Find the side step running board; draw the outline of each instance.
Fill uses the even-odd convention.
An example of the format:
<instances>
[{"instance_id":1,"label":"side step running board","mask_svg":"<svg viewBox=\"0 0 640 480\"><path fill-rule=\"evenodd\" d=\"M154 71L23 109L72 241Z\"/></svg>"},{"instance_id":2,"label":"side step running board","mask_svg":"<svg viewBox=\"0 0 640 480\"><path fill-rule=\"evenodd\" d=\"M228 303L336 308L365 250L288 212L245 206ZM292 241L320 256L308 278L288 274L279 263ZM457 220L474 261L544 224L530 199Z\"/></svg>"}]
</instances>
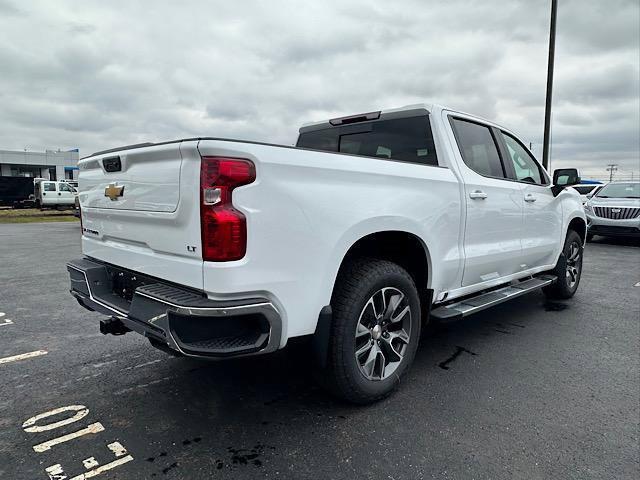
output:
<instances>
[{"instance_id":1,"label":"side step running board","mask_svg":"<svg viewBox=\"0 0 640 480\"><path fill-rule=\"evenodd\" d=\"M531 292L536 289L555 283L558 277L551 275L542 275L526 280L517 282L501 288L494 290L450 304L434 308L431 312L432 317L442 322L454 321L485 309Z\"/></svg>"}]
</instances>

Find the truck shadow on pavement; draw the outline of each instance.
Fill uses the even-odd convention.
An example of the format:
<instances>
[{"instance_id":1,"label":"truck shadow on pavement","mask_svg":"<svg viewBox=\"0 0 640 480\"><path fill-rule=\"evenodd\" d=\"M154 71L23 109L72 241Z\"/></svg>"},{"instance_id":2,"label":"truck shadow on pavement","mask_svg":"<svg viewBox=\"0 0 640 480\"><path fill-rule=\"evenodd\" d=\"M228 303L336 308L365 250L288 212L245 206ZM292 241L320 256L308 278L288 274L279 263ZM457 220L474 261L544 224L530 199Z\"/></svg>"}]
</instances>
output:
<instances>
[{"instance_id":1,"label":"truck shadow on pavement","mask_svg":"<svg viewBox=\"0 0 640 480\"><path fill-rule=\"evenodd\" d=\"M153 402L154 429L159 429L172 438L157 451L144 452L155 477L181 467L196 452L209 451L214 470L258 469L281 460L285 449L291 449L313 437L347 429L355 435L366 435L370 419L402 405L409 399L422 398L428 402L434 385L446 397L467 381L467 376L493 367L482 362L485 350L520 349L527 340L519 338L530 326L545 320L545 302L542 294L532 294L483 312L455 323L429 328L424 334L413 366L397 392L380 402L366 407L354 406L335 399L316 384L303 349L285 350L268 356L218 362L209 362L182 358L170 359L163 373L172 375L170 382L149 385L142 394ZM409 428L412 420L399 417L389 421L406 423ZM564 315L559 309L551 315ZM421 408L430 408L428 403Z\"/></svg>"}]
</instances>

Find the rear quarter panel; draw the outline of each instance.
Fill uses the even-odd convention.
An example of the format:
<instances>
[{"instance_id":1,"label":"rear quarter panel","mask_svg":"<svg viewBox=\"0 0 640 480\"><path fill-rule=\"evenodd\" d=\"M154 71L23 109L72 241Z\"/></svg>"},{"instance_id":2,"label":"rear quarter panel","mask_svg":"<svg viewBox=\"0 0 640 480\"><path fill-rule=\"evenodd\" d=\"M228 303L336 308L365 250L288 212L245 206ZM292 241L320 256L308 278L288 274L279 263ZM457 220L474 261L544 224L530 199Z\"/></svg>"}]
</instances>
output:
<instances>
[{"instance_id":1,"label":"rear quarter panel","mask_svg":"<svg viewBox=\"0 0 640 480\"><path fill-rule=\"evenodd\" d=\"M401 162L264 145L214 140L202 140L199 145L200 154L250 158L256 165L257 181L234 191L234 205L246 214L248 223L248 245L246 257L239 261L221 263L205 262L203 269L204 288L211 298L226 298L254 293L270 298L279 309L283 317L283 345L287 338L313 333L321 308L329 303L339 267L347 251L360 238L379 231L403 231L415 234L424 241L432 267L429 281L431 288L450 287L458 276L461 265L461 247L460 243L461 213L459 183L449 169Z\"/></svg>"}]
</instances>

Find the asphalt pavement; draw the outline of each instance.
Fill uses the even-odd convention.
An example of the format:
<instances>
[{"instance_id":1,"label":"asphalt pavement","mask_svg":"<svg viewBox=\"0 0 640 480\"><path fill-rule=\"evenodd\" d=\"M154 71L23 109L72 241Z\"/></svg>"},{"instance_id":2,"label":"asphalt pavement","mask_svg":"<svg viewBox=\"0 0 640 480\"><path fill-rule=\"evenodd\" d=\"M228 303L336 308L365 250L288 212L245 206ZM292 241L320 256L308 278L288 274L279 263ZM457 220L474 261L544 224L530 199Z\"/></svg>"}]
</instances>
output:
<instances>
[{"instance_id":1,"label":"asphalt pavement","mask_svg":"<svg viewBox=\"0 0 640 480\"><path fill-rule=\"evenodd\" d=\"M87 472L99 479L377 479L634 479L639 477L640 367L640 249L631 242L605 242L602 238L586 246L583 279L576 297L566 302L548 302L536 292L434 331L423 338L414 365L396 394L373 406L355 407L335 400L315 385L304 362L304 351L215 363L172 357L155 350L139 335L102 336L97 328L100 315L86 311L69 295L65 262L81 255L79 224L0 224L0 479L82 479Z\"/></svg>"}]
</instances>

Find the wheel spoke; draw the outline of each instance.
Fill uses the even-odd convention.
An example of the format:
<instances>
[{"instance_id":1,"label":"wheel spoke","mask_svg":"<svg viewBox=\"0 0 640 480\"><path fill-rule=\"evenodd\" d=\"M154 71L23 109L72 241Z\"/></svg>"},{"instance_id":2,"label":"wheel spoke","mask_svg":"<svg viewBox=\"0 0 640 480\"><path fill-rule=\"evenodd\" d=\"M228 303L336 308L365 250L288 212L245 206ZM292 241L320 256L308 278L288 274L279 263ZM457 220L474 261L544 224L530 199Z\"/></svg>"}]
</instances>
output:
<instances>
[{"instance_id":1,"label":"wheel spoke","mask_svg":"<svg viewBox=\"0 0 640 480\"><path fill-rule=\"evenodd\" d=\"M387 320L391 319L396 310L401 303L404 298L404 295L400 293L401 294L396 294L391 296L389 303L384 313L383 319Z\"/></svg>"},{"instance_id":2,"label":"wheel spoke","mask_svg":"<svg viewBox=\"0 0 640 480\"><path fill-rule=\"evenodd\" d=\"M390 322L393 324L398 323L404 320L405 316L410 312L410 307L407 305L397 315L390 318Z\"/></svg>"},{"instance_id":3,"label":"wheel spoke","mask_svg":"<svg viewBox=\"0 0 640 480\"><path fill-rule=\"evenodd\" d=\"M384 316L386 313L388 307L387 306L387 300L385 294L385 289L381 289L376 295L373 296L379 296L381 302L381 306L380 310L376 312L376 319L380 316Z\"/></svg>"},{"instance_id":4,"label":"wheel spoke","mask_svg":"<svg viewBox=\"0 0 640 480\"><path fill-rule=\"evenodd\" d=\"M580 247L574 243L570 247L568 258L568 262L575 263L578 259L580 255Z\"/></svg>"},{"instance_id":5,"label":"wheel spoke","mask_svg":"<svg viewBox=\"0 0 640 480\"><path fill-rule=\"evenodd\" d=\"M356 351L356 357L359 359L367 352L372 348L373 348L373 343L372 343L368 341Z\"/></svg>"},{"instance_id":6,"label":"wheel spoke","mask_svg":"<svg viewBox=\"0 0 640 480\"><path fill-rule=\"evenodd\" d=\"M378 354L379 349L375 343L374 343L368 354L367 358L362 366L363 370L368 377L369 378L373 378L373 375Z\"/></svg>"},{"instance_id":7,"label":"wheel spoke","mask_svg":"<svg viewBox=\"0 0 640 480\"><path fill-rule=\"evenodd\" d=\"M378 346L376 357L375 366L378 366L377 371L378 369L378 373L377 377L381 380L385 377L386 361L384 354L380 348Z\"/></svg>"},{"instance_id":8,"label":"wheel spoke","mask_svg":"<svg viewBox=\"0 0 640 480\"><path fill-rule=\"evenodd\" d=\"M373 315L374 319L378 317L377 311L374 300L375 295L368 300L368 301L365 305L365 306L361 315L361 319L362 321L362 317L367 309L371 308Z\"/></svg>"},{"instance_id":9,"label":"wheel spoke","mask_svg":"<svg viewBox=\"0 0 640 480\"><path fill-rule=\"evenodd\" d=\"M358 323L356 331L356 339L358 339L366 335L370 335L370 330L361 323Z\"/></svg>"}]
</instances>

